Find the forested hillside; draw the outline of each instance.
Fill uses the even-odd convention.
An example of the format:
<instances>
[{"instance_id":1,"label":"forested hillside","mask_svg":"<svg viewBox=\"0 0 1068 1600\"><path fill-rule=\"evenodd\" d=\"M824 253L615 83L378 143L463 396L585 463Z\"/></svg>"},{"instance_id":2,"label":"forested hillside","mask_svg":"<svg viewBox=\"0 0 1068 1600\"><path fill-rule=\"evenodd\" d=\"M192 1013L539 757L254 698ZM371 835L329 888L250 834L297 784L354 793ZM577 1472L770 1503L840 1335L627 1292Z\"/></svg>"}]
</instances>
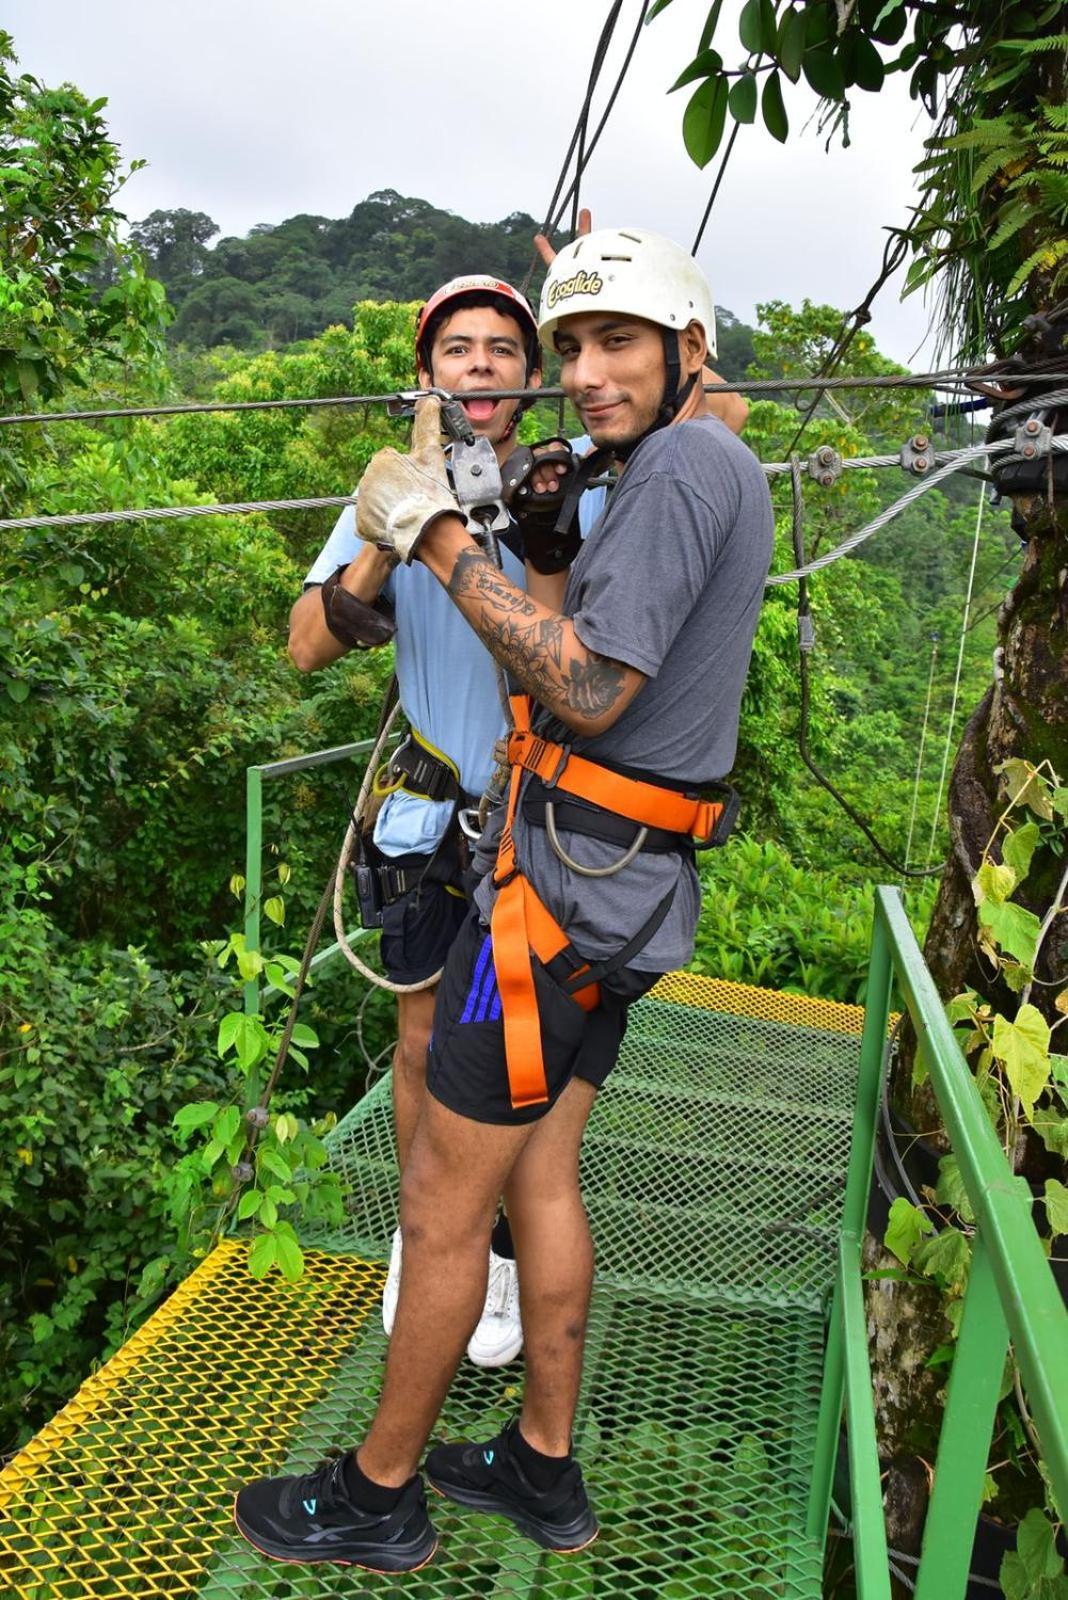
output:
<instances>
[{"instance_id":1,"label":"forested hillside","mask_svg":"<svg viewBox=\"0 0 1068 1600\"><path fill-rule=\"evenodd\" d=\"M226 344L249 349L279 346L316 335L331 325L352 326L353 306L359 302L425 300L438 285L454 276L474 271L488 272L520 285L530 270L536 220L518 211L496 223L472 223L422 200L382 189L358 203L348 217L337 219L301 214L275 225L259 224L245 238L225 237L211 243L220 230L207 214L183 209L155 212L131 227L130 241L142 250L151 272L163 283L176 314L170 333L171 342L195 351ZM719 369L728 377L740 378L752 356L751 330L721 307ZM544 271L540 264L531 278L530 293L535 297Z\"/></svg>"}]
</instances>

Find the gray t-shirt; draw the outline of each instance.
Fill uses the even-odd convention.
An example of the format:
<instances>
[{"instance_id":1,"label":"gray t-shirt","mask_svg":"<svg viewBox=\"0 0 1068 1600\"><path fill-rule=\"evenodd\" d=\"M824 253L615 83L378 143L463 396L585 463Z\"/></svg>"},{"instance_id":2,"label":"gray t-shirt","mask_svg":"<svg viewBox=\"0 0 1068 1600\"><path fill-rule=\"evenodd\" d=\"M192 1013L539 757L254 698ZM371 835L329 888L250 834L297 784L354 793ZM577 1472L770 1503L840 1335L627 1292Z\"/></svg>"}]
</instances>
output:
<instances>
[{"instance_id":1,"label":"gray t-shirt","mask_svg":"<svg viewBox=\"0 0 1068 1600\"><path fill-rule=\"evenodd\" d=\"M751 451L720 422L710 416L659 430L640 445L623 471L604 515L593 528L571 570L562 608L586 647L637 669L649 679L613 726L593 739L569 733L542 708L535 708L534 727L592 757L693 786L728 776L735 757L740 705L773 546L773 514L763 469ZM583 956L592 960L612 955L633 937L672 886L675 896L663 924L628 965L642 971L667 971L690 961L700 905L699 883L692 863L681 854L641 854L616 876L590 880L571 871L558 860L543 829L520 819L515 830L518 859L527 878ZM586 866L603 866L618 858L622 847L562 830L560 839L570 856ZM490 914L494 893L487 877L475 896L484 915Z\"/></svg>"}]
</instances>

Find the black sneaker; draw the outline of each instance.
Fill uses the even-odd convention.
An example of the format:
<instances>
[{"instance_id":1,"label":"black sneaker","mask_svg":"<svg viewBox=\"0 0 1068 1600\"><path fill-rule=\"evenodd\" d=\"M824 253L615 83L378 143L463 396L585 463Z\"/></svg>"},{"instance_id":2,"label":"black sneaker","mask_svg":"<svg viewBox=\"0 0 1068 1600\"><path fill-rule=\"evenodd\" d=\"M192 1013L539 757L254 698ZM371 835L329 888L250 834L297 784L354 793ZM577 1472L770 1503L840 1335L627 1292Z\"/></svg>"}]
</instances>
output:
<instances>
[{"instance_id":1,"label":"black sneaker","mask_svg":"<svg viewBox=\"0 0 1068 1600\"><path fill-rule=\"evenodd\" d=\"M342 1565L355 1565L377 1573L412 1571L431 1559L438 1542L427 1513L425 1491L419 1476L406 1485L395 1509L387 1513L365 1512L350 1499L343 1478L344 1457L327 1463L310 1474L258 1480L242 1488L235 1497L234 1520L242 1535L261 1552L276 1559L298 1562L330 1562Z\"/></svg>"},{"instance_id":2,"label":"black sneaker","mask_svg":"<svg viewBox=\"0 0 1068 1600\"><path fill-rule=\"evenodd\" d=\"M428 1455L424 1468L428 1483L438 1493L466 1507L504 1515L543 1548L565 1553L581 1550L595 1539L600 1530L587 1496L579 1464L571 1459L552 1488L542 1493L534 1488L522 1469L510 1444L518 1425L514 1420L494 1439L484 1445L465 1442L437 1445Z\"/></svg>"}]
</instances>

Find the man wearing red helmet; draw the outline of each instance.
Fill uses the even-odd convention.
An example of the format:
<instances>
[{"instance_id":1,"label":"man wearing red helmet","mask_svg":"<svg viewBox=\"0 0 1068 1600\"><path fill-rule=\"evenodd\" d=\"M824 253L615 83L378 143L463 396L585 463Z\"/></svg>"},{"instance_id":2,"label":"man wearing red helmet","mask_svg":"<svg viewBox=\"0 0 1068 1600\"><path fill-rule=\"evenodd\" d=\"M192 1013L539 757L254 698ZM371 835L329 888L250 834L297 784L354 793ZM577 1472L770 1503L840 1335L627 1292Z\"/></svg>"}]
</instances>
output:
<instances>
[{"instance_id":1,"label":"man wearing red helmet","mask_svg":"<svg viewBox=\"0 0 1068 1600\"><path fill-rule=\"evenodd\" d=\"M381 642L383 613L395 621L396 667L402 706L432 779L396 788L386 797L375 819L370 867L379 877L382 924L381 955L387 975L397 985L419 984L439 971L467 910L462 891L457 804L476 804L491 779L493 746L503 730L495 664L425 569L401 566L357 538L354 508L346 508L307 576L305 589L291 616L289 651L297 667L312 671L337 659L348 649ZM496 277L470 274L449 281L433 294L418 314L415 343L418 383L452 390L537 387L541 384L541 351L534 312L520 291ZM398 1160L403 1170L421 1104L436 991L425 988L398 994L398 1041L393 1058L393 1091ZM506 1221L495 1230L483 1316L469 1342L468 1355L479 1366L499 1366L514 1359L523 1344L516 1270ZM473 431L489 439L501 464L513 452L521 401L473 400L463 405ZM382 1309L385 1332L391 1333L400 1285L401 1234L395 1231ZM513 582L525 583L518 543L506 536L500 542L501 564ZM601 509L591 494L583 518L590 520Z\"/></svg>"}]
</instances>

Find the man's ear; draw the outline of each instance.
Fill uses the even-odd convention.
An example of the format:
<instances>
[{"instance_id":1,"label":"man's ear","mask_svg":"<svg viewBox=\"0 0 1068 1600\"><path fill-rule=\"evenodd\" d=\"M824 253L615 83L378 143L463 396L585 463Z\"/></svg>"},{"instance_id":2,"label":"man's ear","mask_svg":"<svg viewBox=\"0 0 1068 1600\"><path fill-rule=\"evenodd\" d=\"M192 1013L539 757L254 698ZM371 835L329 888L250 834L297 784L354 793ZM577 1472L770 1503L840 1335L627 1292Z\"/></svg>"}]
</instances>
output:
<instances>
[{"instance_id":1,"label":"man's ear","mask_svg":"<svg viewBox=\"0 0 1068 1600\"><path fill-rule=\"evenodd\" d=\"M532 389L537 389L541 387L543 383L543 374L541 368L537 368L528 374L526 382L526 387Z\"/></svg>"},{"instance_id":2,"label":"man's ear","mask_svg":"<svg viewBox=\"0 0 1068 1600\"><path fill-rule=\"evenodd\" d=\"M705 364L708 353L706 336L700 323L692 319L679 336L679 343L681 362L684 370L687 374L700 372Z\"/></svg>"},{"instance_id":3,"label":"man's ear","mask_svg":"<svg viewBox=\"0 0 1068 1600\"><path fill-rule=\"evenodd\" d=\"M418 386L423 389L430 389L433 385L432 374L420 363L417 366L417 378Z\"/></svg>"}]
</instances>

